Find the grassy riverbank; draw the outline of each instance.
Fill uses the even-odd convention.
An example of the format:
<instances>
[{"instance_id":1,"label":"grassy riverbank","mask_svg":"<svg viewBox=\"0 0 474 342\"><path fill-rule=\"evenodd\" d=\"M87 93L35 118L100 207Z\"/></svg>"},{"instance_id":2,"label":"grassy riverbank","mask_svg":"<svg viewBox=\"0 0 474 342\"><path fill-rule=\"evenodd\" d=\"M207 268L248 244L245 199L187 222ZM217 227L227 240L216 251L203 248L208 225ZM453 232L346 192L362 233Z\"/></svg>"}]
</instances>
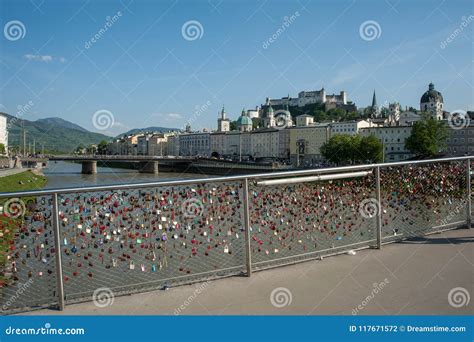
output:
<instances>
[{"instance_id":1,"label":"grassy riverbank","mask_svg":"<svg viewBox=\"0 0 474 342\"><path fill-rule=\"evenodd\" d=\"M0 289L7 283L9 278L5 275L11 272L11 265L8 265L7 258L8 252L12 246L11 244L14 238L15 233L23 224L23 215L28 215L28 209L27 202L35 200L31 197L23 197L19 199L4 198L0 199L0 207L2 207L0 215ZM26 171L0 178L0 192L8 192L34 190L38 190L43 188L47 181L46 177L37 174L28 170ZM3 207L6 203L9 208Z\"/></svg>"},{"instance_id":2,"label":"grassy riverbank","mask_svg":"<svg viewBox=\"0 0 474 342\"><path fill-rule=\"evenodd\" d=\"M46 184L47 180L45 176L39 175L28 170L23 172L3 177L0 178L0 192L26 191L29 190L38 190L43 188Z\"/></svg>"}]
</instances>

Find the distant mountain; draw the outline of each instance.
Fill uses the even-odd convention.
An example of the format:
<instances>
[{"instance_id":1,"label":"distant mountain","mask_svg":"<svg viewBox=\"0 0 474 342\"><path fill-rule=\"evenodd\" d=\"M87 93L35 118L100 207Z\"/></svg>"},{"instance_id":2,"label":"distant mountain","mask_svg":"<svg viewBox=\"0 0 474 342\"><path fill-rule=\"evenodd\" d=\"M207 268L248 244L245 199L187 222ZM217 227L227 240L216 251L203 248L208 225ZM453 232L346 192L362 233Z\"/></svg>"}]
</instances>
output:
<instances>
[{"instance_id":1,"label":"distant mountain","mask_svg":"<svg viewBox=\"0 0 474 342\"><path fill-rule=\"evenodd\" d=\"M176 128L171 128L155 126L150 126L152 127L140 128L135 128L121 134L116 137L120 137L133 134L143 133L152 132L163 133L173 131L180 131L180 129Z\"/></svg>"},{"instance_id":2,"label":"distant mountain","mask_svg":"<svg viewBox=\"0 0 474 342\"><path fill-rule=\"evenodd\" d=\"M9 145L16 149L23 144L23 126L26 132L26 148L30 144L36 143L36 152L41 152L43 145L45 153L71 153L80 145L87 146L92 144L96 144L103 140L110 140L111 137L98 133L91 132L71 122L58 118L48 118L31 121L18 118L5 113L1 113L7 115L7 123L9 130Z\"/></svg>"},{"instance_id":3,"label":"distant mountain","mask_svg":"<svg viewBox=\"0 0 474 342\"><path fill-rule=\"evenodd\" d=\"M73 129L84 132L90 132L78 125L60 118L56 117L53 117L49 118L39 119L34 122L39 123L44 123L51 126L59 126L64 128Z\"/></svg>"}]
</instances>

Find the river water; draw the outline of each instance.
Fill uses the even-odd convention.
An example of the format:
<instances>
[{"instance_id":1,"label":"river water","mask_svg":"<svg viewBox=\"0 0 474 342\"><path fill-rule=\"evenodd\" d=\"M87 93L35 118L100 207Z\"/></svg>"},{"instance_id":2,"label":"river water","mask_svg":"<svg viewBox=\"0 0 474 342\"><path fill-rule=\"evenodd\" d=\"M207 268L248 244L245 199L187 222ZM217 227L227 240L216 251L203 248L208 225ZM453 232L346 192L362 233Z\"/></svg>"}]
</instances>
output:
<instances>
[{"instance_id":1,"label":"river water","mask_svg":"<svg viewBox=\"0 0 474 342\"><path fill-rule=\"evenodd\" d=\"M100 167L97 168L98 173L91 175L81 174L81 163L59 162L49 162L47 167L42 170L47 179L47 183L44 189L49 189L103 185L146 182L172 180L207 177L207 175L187 173L171 172L160 172L157 175L153 174L140 173L134 170L118 168Z\"/></svg>"}]
</instances>

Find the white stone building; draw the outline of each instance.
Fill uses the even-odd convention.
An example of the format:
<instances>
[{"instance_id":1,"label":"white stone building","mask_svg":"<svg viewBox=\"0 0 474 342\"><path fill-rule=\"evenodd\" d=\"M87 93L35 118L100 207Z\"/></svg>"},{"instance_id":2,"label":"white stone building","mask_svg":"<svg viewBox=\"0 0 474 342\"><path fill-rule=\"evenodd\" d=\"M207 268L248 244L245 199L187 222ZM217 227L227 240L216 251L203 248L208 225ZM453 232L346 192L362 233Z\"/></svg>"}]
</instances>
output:
<instances>
[{"instance_id":1,"label":"white stone building","mask_svg":"<svg viewBox=\"0 0 474 342\"><path fill-rule=\"evenodd\" d=\"M8 132L7 121L7 117L1 113L0 114L0 144L3 144L5 148L5 154L8 154Z\"/></svg>"},{"instance_id":2,"label":"white stone building","mask_svg":"<svg viewBox=\"0 0 474 342\"><path fill-rule=\"evenodd\" d=\"M270 103L276 106L283 106L285 105L303 107L309 104L322 103L320 104L328 103L347 104L347 93L341 90L339 94L327 94L323 86L322 90L307 91L303 91L299 92L297 98L292 98L289 96L278 99L273 99L267 98L266 103L267 107Z\"/></svg>"},{"instance_id":3,"label":"white stone building","mask_svg":"<svg viewBox=\"0 0 474 342\"><path fill-rule=\"evenodd\" d=\"M314 117L310 115L304 114L305 115L300 115L296 117L296 126L299 127L309 126L313 124L314 124Z\"/></svg>"},{"instance_id":4,"label":"white stone building","mask_svg":"<svg viewBox=\"0 0 474 342\"><path fill-rule=\"evenodd\" d=\"M230 131L230 121L226 116L226 114L224 106L223 105L221 112L220 111L220 116L218 119L218 132L226 132Z\"/></svg>"},{"instance_id":5,"label":"white stone building","mask_svg":"<svg viewBox=\"0 0 474 342\"><path fill-rule=\"evenodd\" d=\"M151 134L143 134L137 136L137 154L140 155L148 155L148 143L149 139L151 136Z\"/></svg>"},{"instance_id":6,"label":"white stone building","mask_svg":"<svg viewBox=\"0 0 474 342\"><path fill-rule=\"evenodd\" d=\"M411 126L416 122L421 120L422 119L420 115L411 111L405 111L401 113L400 112L399 125L402 126Z\"/></svg>"},{"instance_id":7,"label":"white stone building","mask_svg":"<svg viewBox=\"0 0 474 342\"><path fill-rule=\"evenodd\" d=\"M455 129L449 127L449 136L447 139L447 146L446 151L449 156L455 156L474 155L474 112L468 112L469 119L465 121L467 124L462 126ZM445 122L448 123L448 121Z\"/></svg>"},{"instance_id":8,"label":"white stone building","mask_svg":"<svg viewBox=\"0 0 474 342\"><path fill-rule=\"evenodd\" d=\"M179 135L176 133L173 134L168 136L167 139L167 155L170 156L178 156L180 155L179 146L180 146L179 141Z\"/></svg>"},{"instance_id":9,"label":"white stone building","mask_svg":"<svg viewBox=\"0 0 474 342\"><path fill-rule=\"evenodd\" d=\"M435 90L433 83L430 83L428 89L422 96L420 100L420 109L421 111L430 113L433 117L439 120L443 120L444 104L443 97L441 93Z\"/></svg>"},{"instance_id":10,"label":"white stone building","mask_svg":"<svg viewBox=\"0 0 474 342\"><path fill-rule=\"evenodd\" d=\"M167 155L168 149L167 142L168 144L168 137L170 134L161 133L157 133L152 135L151 135L148 140L148 149L147 153L148 155L157 156L163 156Z\"/></svg>"},{"instance_id":11,"label":"white stone building","mask_svg":"<svg viewBox=\"0 0 474 342\"><path fill-rule=\"evenodd\" d=\"M360 129L363 128L372 127L373 125L370 121L362 120L354 121L356 120L353 121L335 122L329 124L330 130L330 134L331 136L339 134L351 135L355 135L358 134Z\"/></svg>"},{"instance_id":12,"label":"white stone building","mask_svg":"<svg viewBox=\"0 0 474 342\"><path fill-rule=\"evenodd\" d=\"M384 162L393 162L402 161L414 156L405 148L405 141L411 134L412 126L386 126L384 127L378 127L360 128L360 136L368 136L372 135L379 139L383 146L383 158Z\"/></svg>"},{"instance_id":13,"label":"white stone building","mask_svg":"<svg viewBox=\"0 0 474 342\"><path fill-rule=\"evenodd\" d=\"M264 128L252 132L250 136L251 136L251 144L250 148L251 154L254 159L271 158L280 158L280 146L279 142L280 134L280 130L273 128Z\"/></svg>"},{"instance_id":14,"label":"white stone building","mask_svg":"<svg viewBox=\"0 0 474 342\"><path fill-rule=\"evenodd\" d=\"M187 133L179 135L179 156L195 156L210 157L210 152L211 148L210 141L210 132L197 132L193 133Z\"/></svg>"}]
</instances>

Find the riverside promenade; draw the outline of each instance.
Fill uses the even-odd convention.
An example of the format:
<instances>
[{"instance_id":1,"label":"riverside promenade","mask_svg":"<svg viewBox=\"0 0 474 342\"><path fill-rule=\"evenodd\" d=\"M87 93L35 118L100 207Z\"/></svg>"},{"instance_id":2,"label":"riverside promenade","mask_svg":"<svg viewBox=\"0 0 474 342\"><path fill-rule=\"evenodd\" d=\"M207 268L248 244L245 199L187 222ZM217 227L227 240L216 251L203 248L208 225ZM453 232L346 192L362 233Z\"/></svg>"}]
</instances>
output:
<instances>
[{"instance_id":1,"label":"riverside promenade","mask_svg":"<svg viewBox=\"0 0 474 342\"><path fill-rule=\"evenodd\" d=\"M67 306L64 311L46 309L28 312L23 315L253 315L257 314L276 315L473 315L474 305L461 292L456 293L452 289L463 288L469 297L474 294L474 229L459 229L384 245L381 250L371 249L360 250L354 255L340 255L254 273L252 277L232 277L162 290L117 297L105 307L99 307L91 301Z\"/></svg>"}]
</instances>

